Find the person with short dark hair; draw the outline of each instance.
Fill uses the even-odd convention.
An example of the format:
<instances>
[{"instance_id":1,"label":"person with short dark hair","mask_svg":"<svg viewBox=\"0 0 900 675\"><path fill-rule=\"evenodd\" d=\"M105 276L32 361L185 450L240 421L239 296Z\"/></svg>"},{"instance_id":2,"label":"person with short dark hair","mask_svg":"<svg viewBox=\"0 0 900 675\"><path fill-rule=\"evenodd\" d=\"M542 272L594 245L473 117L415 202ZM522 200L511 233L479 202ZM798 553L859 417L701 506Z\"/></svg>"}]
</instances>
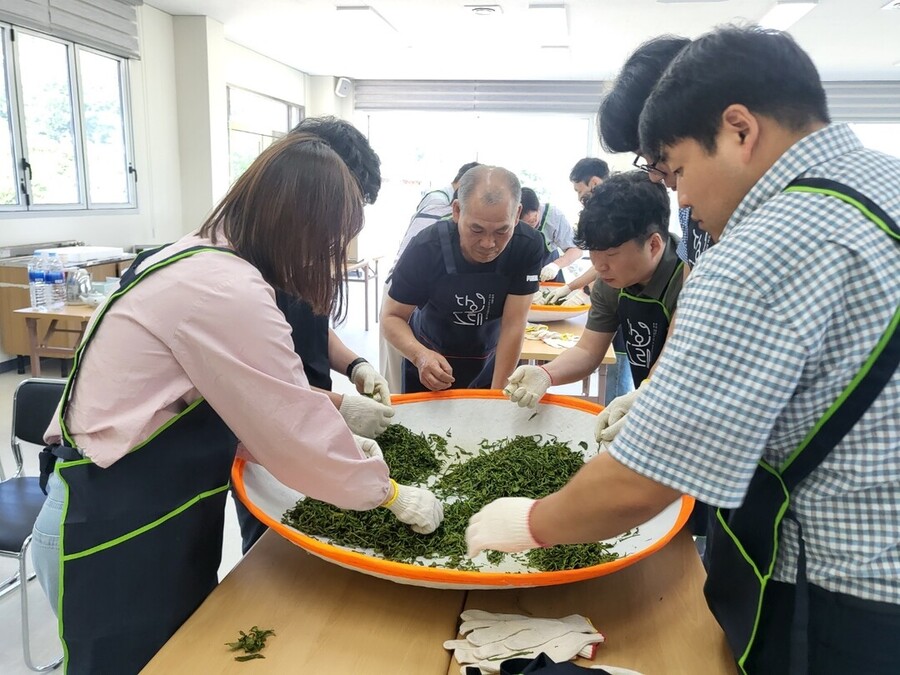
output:
<instances>
[{"instance_id":1,"label":"person with short dark hair","mask_svg":"<svg viewBox=\"0 0 900 675\"><path fill-rule=\"evenodd\" d=\"M536 546L601 540L629 530L685 493L719 508L707 548L706 600L725 633L741 672L779 675L791 673L888 675L896 672L900 656L900 541L897 506L900 502L900 248L900 159L866 148L846 124L831 124L824 88L812 60L788 33L728 25L697 38L674 59L649 97L640 118L641 145L653 160L664 161L676 178L679 201L717 241L693 271L679 300L677 325L654 374L609 449L589 462L562 490L539 501L506 498L491 503L472 519L467 536L471 554L483 549L518 551Z\"/></svg>"},{"instance_id":2,"label":"person with short dark hair","mask_svg":"<svg viewBox=\"0 0 900 675\"><path fill-rule=\"evenodd\" d=\"M612 176L593 189L579 218L576 242L590 252L591 262L599 277L591 291L591 309L584 332L577 345L544 366L520 366L513 374L505 391L511 400L524 407L535 407L551 385L574 382L584 378L597 368L617 332L622 334L634 380L639 382L646 378L665 341L670 316L675 310L683 279L680 262L675 251L678 242L667 230L670 207L665 187L651 182L645 172L633 171Z\"/></svg>"},{"instance_id":3,"label":"person with short dark hair","mask_svg":"<svg viewBox=\"0 0 900 675\"><path fill-rule=\"evenodd\" d=\"M592 189L608 178L610 174L609 166L603 159L588 157L580 160L575 164L570 173L569 180L572 184L578 196L579 201L583 203L586 201Z\"/></svg>"},{"instance_id":4,"label":"person with short dark hair","mask_svg":"<svg viewBox=\"0 0 900 675\"><path fill-rule=\"evenodd\" d=\"M67 673L137 673L215 588L221 555L225 502L236 452L267 469L285 487L344 508L367 510L382 506L419 533L433 532L443 520L442 506L430 491L393 482L376 441L355 437L328 397L310 390L300 359L292 348L289 325L275 303L273 287L308 301L315 313L341 315L344 302L342 275L349 241L362 229L364 193L338 154L320 137L305 132L288 134L264 150L230 188L201 227L172 244L143 252L124 275L122 286L97 311L80 347L56 416L46 430L40 475L49 492L33 527L32 552L36 574L58 615Z\"/></svg>"},{"instance_id":5,"label":"person with short dark hair","mask_svg":"<svg viewBox=\"0 0 900 675\"><path fill-rule=\"evenodd\" d=\"M581 257L581 251L574 243L574 230L562 212L550 203L541 204L535 191L530 188L522 188L520 220L537 230L544 238L545 250L540 277L542 281L553 281L564 283L562 269Z\"/></svg>"},{"instance_id":6,"label":"person with short dark hair","mask_svg":"<svg viewBox=\"0 0 900 675\"><path fill-rule=\"evenodd\" d=\"M502 388L518 362L530 301L537 290L544 247L541 234L519 221L521 190L517 176L504 168L480 165L463 174L453 206L452 220L439 221L416 236L401 257L395 269L382 316L382 330L386 339L405 357L403 392L439 391L451 388Z\"/></svg>"}]
</instances>

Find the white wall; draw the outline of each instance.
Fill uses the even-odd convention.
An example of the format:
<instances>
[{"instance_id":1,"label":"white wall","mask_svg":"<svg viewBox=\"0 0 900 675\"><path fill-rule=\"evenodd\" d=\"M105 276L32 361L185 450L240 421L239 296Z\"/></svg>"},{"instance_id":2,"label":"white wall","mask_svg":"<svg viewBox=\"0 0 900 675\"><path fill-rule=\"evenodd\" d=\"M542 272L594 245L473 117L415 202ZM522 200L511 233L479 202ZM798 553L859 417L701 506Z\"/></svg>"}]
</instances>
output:
<instances>
[{"instance_id":1,"label":"white wall","mask_svg":"<svg viewBox=\"0 0 900 675\"><path fill-rule=\"evenodd\" d=\"M294 104L305 106L307 93L306 75L302 72L272 60L242 46L226 40L224 45L225 71L225 80L228 85L232 85Z\"/></svg>"}]
</instances>

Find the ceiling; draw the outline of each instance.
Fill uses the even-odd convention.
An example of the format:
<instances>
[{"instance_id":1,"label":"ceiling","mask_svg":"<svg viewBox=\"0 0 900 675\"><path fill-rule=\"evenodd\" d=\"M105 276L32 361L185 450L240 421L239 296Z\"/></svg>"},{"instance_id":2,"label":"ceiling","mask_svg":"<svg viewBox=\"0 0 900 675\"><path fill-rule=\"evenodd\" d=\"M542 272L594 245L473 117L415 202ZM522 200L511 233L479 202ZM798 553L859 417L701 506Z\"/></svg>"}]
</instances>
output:
<instances>
[{"instance_id":1,"label":"ceiling","mask_svg":"<svg viewBox=\"0 0 900 675\"><path fill-rule=\"evenodd\" d=\"M205 15L224 24L225 38L307 73L365 79L590 80L612 78L628 55L644 40L666 32L695 38L719 23L758 20L775 4L774 0L489 0L484 5L500 6L491 16L478 16L465 6L475 5L476 0L145 0L147 4L173 15ZM789 30L810 54L825 80L900 80L900 9L882 10L889 0L819 0L818 5ZM532 19L529 4L566 5L561 31L555 31L550 18ZM368 10L338 11L335 5L362 5L367 1L389 26ZM360 14L372 15L374 26L357 25Z\"/></svg>"}]
</instances>

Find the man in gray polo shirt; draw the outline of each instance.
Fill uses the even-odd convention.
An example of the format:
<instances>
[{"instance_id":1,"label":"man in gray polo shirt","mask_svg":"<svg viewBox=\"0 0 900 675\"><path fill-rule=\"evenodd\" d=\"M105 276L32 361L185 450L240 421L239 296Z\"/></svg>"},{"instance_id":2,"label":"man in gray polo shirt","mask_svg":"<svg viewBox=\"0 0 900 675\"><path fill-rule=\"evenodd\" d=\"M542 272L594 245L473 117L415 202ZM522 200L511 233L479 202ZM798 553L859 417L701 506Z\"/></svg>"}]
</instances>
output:
<instances>
[{"instance_id":1,"label":"man in gray polo shirt","mask_svg":"<svg viewBox=\"0 0 900 675\"><path fill-rule=\"evenodd\" d=\"M645 172L636 171L613 176L594 189L579 218L576 242L589 251L592 263L599 276L591 295L591 309L584 333L576 346L544 366L521 366L513 373L505 390L510 399L523 407L534 407L551 385L574 382L584 378L598 367L617 331L622 331L634 380L644 380L661 352L683 279L682 266L676 252L678 241L667 230L670 206L665 187L652 182Z\"/></svg>"}]
</instances>

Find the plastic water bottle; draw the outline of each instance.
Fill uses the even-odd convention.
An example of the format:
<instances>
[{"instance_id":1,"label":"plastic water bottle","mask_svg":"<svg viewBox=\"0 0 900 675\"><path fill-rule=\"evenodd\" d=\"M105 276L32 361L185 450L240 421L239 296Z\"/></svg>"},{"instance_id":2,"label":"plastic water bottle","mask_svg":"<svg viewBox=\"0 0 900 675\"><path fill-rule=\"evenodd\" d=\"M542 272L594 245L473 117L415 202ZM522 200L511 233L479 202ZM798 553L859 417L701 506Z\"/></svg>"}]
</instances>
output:
<instances>
[{"instance_id":1,"label":"plastic water bottle","mask_svg":"<svg viewBox=\"0 0 900 675\"><path fill-rule=\"evenodd\" d=\"M42 256L36 253L28 265L28 271L30 298L31 307L40 310L46 309L47 301L45 278L45 264Z\"/></svg>"},{"instance_id":2,"label":"plastic water bottle","mask_svg":"<svg viewBox=\"0 0 900 675\"><path fill-rule=\"evenodd\" d=\"M61 260L56 253L50 252L48 255L47 264L45 270L45 280L47 297L45 302L49 308L57 309L64 306L66 301L65 278L64 268Z\"/></svg>"}]
</instances>

